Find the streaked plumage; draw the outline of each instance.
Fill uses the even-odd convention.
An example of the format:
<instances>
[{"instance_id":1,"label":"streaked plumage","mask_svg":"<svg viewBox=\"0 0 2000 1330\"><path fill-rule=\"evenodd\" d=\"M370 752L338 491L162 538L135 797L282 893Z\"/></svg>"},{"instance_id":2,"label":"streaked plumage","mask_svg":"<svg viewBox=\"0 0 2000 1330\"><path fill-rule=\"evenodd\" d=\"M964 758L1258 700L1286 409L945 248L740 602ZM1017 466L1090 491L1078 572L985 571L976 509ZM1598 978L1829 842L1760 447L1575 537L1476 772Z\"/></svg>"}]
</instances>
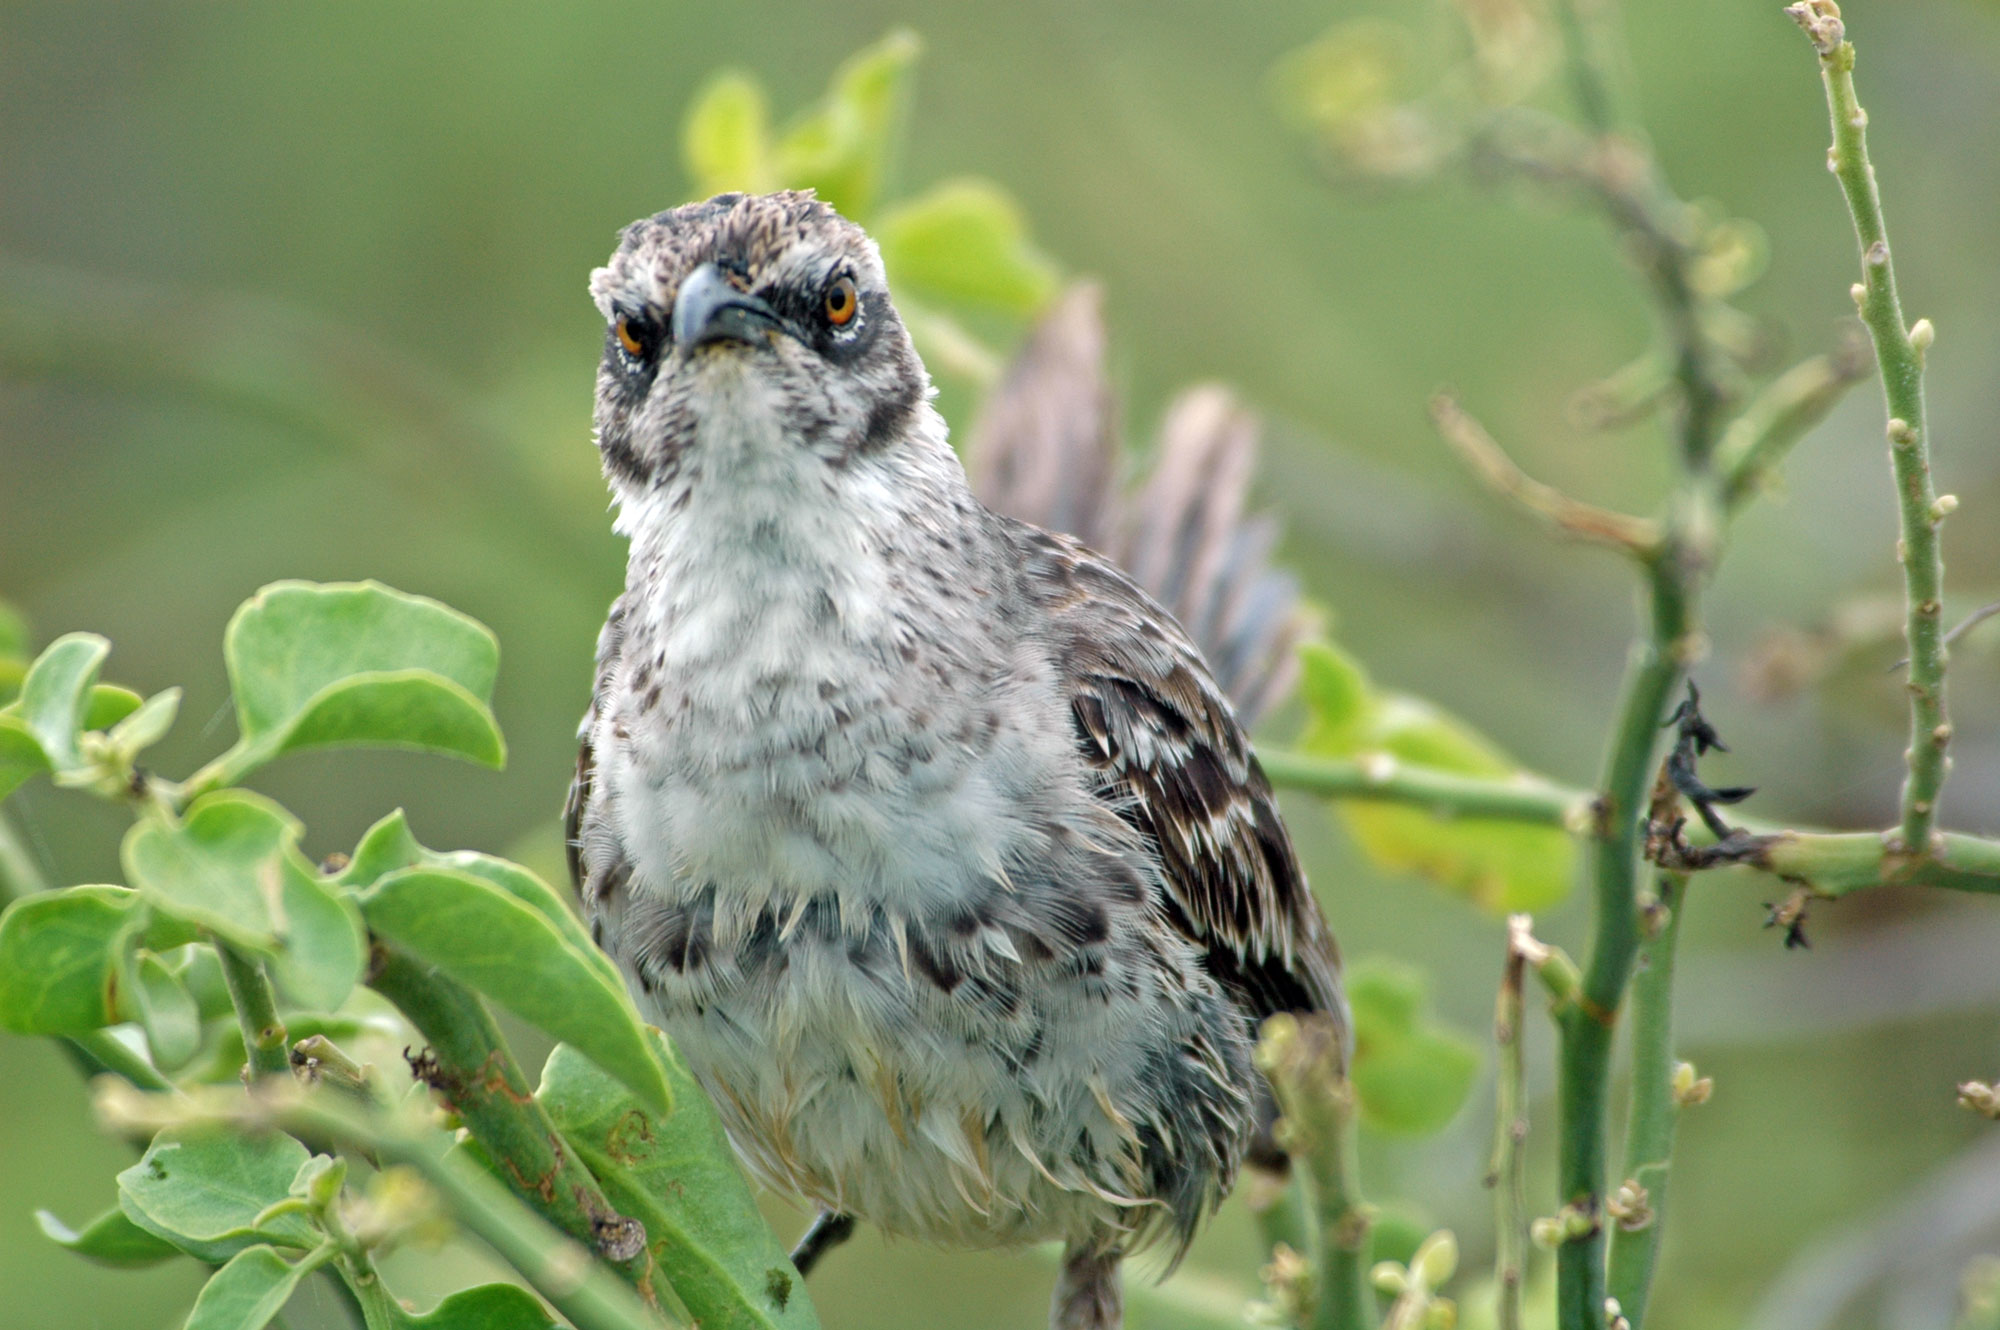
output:
<instances>
[{"instance_id":1,"label":"streaked plumage","mask_svg":"<svg viewBox=\"0 0 2000 1330\"><path fill-rule=\"evenodd\" d=\"M807 196L722 197L634 224L591 288L610 325L598 389L598 439L631 550L627 584L606 625L569 815L577 884L596 935L710 1092L744 1159L768 1182L893 1232L967 1246L1061 1239L1072 1253L1053 1316L1059 1326L1116 1324L1118 1255L1162 1235L1178 1252L1230 1185L1259 1122L1260 1085L1248 1062L1256 1019L1277 1009L1341 1010L1335 952L1237 719L1188 636L1143 590L1084 545L990 510L969 489L865 235ZM1247 437L1184 429L1202 448L1170 449L1136 521L1119 517L1105 393L1083 448L1051 440L1073 417L1036 413L1019 379L997 396L983 431L987 471L1022 500L1065 501L1077 526L1158 571L1175 602L1212 633L1256 702L1283 684L1268 648L1288 640L1291 599L1262 572L1261 547L1237 525ZM851 323L827 316L841 278L860 291ZM1089 474L1070 487L1048 470L1052 446ZM1056 355L1079 384L1097 370Z\"/></svg>"}]
</instances>

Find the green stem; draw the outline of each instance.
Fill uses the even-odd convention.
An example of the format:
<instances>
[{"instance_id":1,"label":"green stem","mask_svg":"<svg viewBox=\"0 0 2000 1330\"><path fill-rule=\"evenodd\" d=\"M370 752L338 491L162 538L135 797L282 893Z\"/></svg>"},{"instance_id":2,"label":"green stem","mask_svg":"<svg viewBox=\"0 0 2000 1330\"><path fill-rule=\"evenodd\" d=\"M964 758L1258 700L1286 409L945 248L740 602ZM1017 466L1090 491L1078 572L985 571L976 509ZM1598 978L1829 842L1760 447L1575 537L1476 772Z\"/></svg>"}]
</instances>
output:
<instances>
[{"instance_id":1,"label":"green stem","mask_svg":"<svg viewBox=\"0 0 2000 1330\"><path fill-rule=\"evenodd\" d=\"M417 1072L462 1120L515 1192L562 1230L602 1256L630 1282L650 1295L652 1274L642 1226L614 1209L591 1174L565 1145L507 1047L490 1012L472 991L398 952L378 945L370 986L397 1005L429 1045Z\"/></svg>"},{"instance_id":2,"label":"green stem","mask_svg":"<svg viewBox=\"0 0 2000 1330\"><path fill-rule=\"evenodd\" d=\"M276 997L260 960L246 956L221 939L211 939L219 956L225 983L238 1017L248 1059L248 1079L289 1074L288 1032L276 1008Z\"/></svg>"},{"instance_id":3,"label":"green stem","mask_svg":"<svg viewBox=\"0 0 2000 1330\"><path fill-rule=\"evenodd\" d=\"M1596 134L1610 133L1623 119L1615 97L1616 82L1607 67L1613 58L1601 29L1606 20L1603 10L1610 0L1560 0L1555 9L1563 34L1567 70L1572 92L1580 117Z\"/></svg>"},{"instance_id":4,"label":"green stem","mask_svg":"<svg viewBox=\"0 0 2000 1330\"><path fill-rule=\"evenodd\" d=\"M1280 1142L1305 1170L1312 1196L1318 1237L1316 1294L1311 1330L1367 1330L1375 1324L1374 1301L1367 1268L1371 1214L1359 1194L1354 1091L1345 1074L1341 1032L1329 1017L1280 1014L1266 1020L1257 1052L1258 1065L1269 1079L1281 1113Z\"/></svg>"},{"instance_id":5,"label":"green stem","mask_svg":"<svg viewBox=\"0 0 2000 1330\"><path fill-rule=\"evenodd\" d=\"M1641 1330L1663 1230L1674 1131L1678 1110L1673 1090L1672 991L1675 954L1685 902L1686 877L1674 873L1662 877L1657 931L1642 943L1632 987L1631 1015L1633 1036L1630 1110L1626 1129L1625 1178L1645 1190L1644 1212L1616 1225L1610 1240L1608 1288L1633 1330Z\"/></svg>"},{"instance_id":6,"label":"green stem","mask_svg":"<svg viewBox=\"0 0 2000 1330\"><path fill-rule=\"evenodd\" d=\"M539 1217L461 1155L444 1153L419 1139L383 1128L372 1116L336 1098L317 1096L277 1107L273 1116L280 1128L310 1137L330 1137L416 1170L444 1199L460 1222L487 1243L581 1330L658 1330L673 1323L640 1301L639 1295L591 1258L590 1254Z\"/></svg>"},{"instance_id":7,"label":"green stem","mask_svg":"<svg viewBox=\"0 0 2000 1330\"><path fill-rule=\"evenodd\" d=\"M1694 622L1693 590L1684 560L1669 552L1651 565L1651 632L1634 646L1602 785L1589 872L1594 894L1593 941L1579 1004L1560 1018L1559 1099L1560 1108L1559 1177L1561 1201L1591 1222L1587 1230L1558 1248L1558 1300L1561 1330L1601 1330L1605 1292L1603 1216L1611 1045L1616 1016L1639 943L1636 891L1640 841L1640 814L1652 774L1662 715L1683 674L1682 656Z\"/></svg>"},{"instance_id":8,"label":"green stem","mask_svg":"<svg viewBox=\"0 0 2000 1330\"><path fill-rule=\"evenodd\" d=\"M1755 866L1778 875L1805 881L1821 894L1836 897L1875 887L1905 885L1984 893L2000 893L2000 842L1958 833L1933 834L1933 853L1919 858L1902 853L1900 838L1893 833L1783 832L1762 852Z\"/></svg>"},{"instance_id":9,"label":"green stem","mask_svg":"<svg viewBox=\"0 0 2000 1330\"><path fill-rule=\"evenodd\" d=\"M1856 52L1845 38L1837 7L1820 0L1787 8L1812 39L1819 56L1834 138L1828 161L1845 195L1861 250L1863 279L1853 291L1877 353L1889 423L1890 456L1899 505L1906 605L1911 736L1900 823L1902 848L1919 857L1930 854L1951 731L1947 716L1945 686L1946 653L1942 623L1943 569L1938 530L1943 514L1938 512L1930 468L1923 371L1928 332L1915 337L1903 319L1876 179L1865 143L1866 113L1858 103L1852 76Z\"/></svg>"},{"instance_id":10,"label":"green stem","mask_svg":"<svg viewBox=\"0 0 2000 1330\"><path fill-rule=\"evenodd\" d=\"M1526 958L1511 942L1496 1004L1494 1028L1497 1062L1494 1147L1486 1182L1495 1192L1495 1274L1498 1330L1522 1330L1522 1290L1528 1247L1525 1152L1528 1125L1525 1080L1523 983Z\"/></svg>"},{"instance_id":11,"label":"green stem","mask_svg":"<svg viewBox=\"0 0 2000 1330\"><path fill-rule=\"evenodd\" d=\"M1848 348L1804 361L1767 385L1726 428L1716 448L1715 467L1722 484L1721 502L1725 511L1733 516L1755 494L1792 446L1819 424L1865 371L1866 353L1860 351L1856 337L1851 355Z\"/></svg>"},{"instance_id":12,"label":"green stem","mask_svg":"<svg viewBox=\"0 0 2000 1330\"><path fill-rule=\"evenodd\" d=\"M1354 758L1324 758L1288 751L1259 749L1258 761L1273 784L1329 798L1401 803L1425 807L1440 817L1482 818L1572 827L1587 827L1591 793L1526 776L1503 779L1470 776L1404 764L1385 754Z\"/></svg>"}]
</instances>

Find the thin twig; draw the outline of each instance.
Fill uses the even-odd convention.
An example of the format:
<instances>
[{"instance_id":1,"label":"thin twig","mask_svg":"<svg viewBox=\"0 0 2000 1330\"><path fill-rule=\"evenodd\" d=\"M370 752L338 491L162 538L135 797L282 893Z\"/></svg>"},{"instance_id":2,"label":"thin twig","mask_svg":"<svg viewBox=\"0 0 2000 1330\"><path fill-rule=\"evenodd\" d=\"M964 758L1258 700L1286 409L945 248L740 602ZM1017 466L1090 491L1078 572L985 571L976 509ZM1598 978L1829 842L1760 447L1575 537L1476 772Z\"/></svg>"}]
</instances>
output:
<instances>
[{"instance_id":1,"label":"thin twig","mask_svg":"<svg viewBox=\"0 0 2000 1330\"><path fill-rule=\"evenodd\" d=\"M1866 114L1857 101L1853 79L1855 48L1847 41L1838 5L1829 0L1802 0L1785 10L1805 31L1818 55L1834 136L1827 163L1843 189L1861 250L1863 279L1852 291L1870 333L1881 370L1901 528L1901 558L1905 579L1911 732L1900 822L1901 849L1920 858L1932 853L1938 801L1947 770L1945 755L1951 736L1945 693L1946 652L1942 629L1943 567L1937 530L1945 513L1939 509L1931 475L1923 379L1924 357L1934 335L1927 319L1907 327L1902 315L1875 175L1865 144Z\"/></svg>"},{"instance_id":2,"label":"thin twig","mask_svg":"<svg viewBox=\"0 0 2000 1330\"><path fill-rule=\"evenodd\" d=\"M1528 1246L1528 1220L1526 1196L1525 1142L1529 1128L1525 1090L1524 1013L1523 982L1527 959L1511 934L1496 1004L1494 1035L1498 1059L1493 1150L1486 1181L1495 1191L1495 1272L1498 1330L1520 1330L1522 1323L1522 1290Z\"/></svg>"},{"instance_id":3,"label":"thin twig","mask_svg":"<svg viewBox=\"0 0 2000 1330\"><path fill-rule=\"evenodd\" d=\"M1431 398L1431 416L1441 436L1488 487L1564 536L1614 548L1642 557L1650 557L1659 544L1659 530L1655 522L1587 504L1531 477L1509 458L1487 431L1448 394L1440 393Z\"/></svg>"},{"instance_id":4,"label":"thin twig","mask_svg":"<svg viewBox=\"0 0 2000 1330\"><path fill-rule=\"evenodd\" d=\"M1715 468L1721 479L1723 508L1732 514L1757 492L1790 448L1824 420L1852 384L1866 375L1869 359L1857 336L1832 353L1808 359L1771 382L1750 401L1724 432L1716 450Z\"/></svg>"}]
</instances>

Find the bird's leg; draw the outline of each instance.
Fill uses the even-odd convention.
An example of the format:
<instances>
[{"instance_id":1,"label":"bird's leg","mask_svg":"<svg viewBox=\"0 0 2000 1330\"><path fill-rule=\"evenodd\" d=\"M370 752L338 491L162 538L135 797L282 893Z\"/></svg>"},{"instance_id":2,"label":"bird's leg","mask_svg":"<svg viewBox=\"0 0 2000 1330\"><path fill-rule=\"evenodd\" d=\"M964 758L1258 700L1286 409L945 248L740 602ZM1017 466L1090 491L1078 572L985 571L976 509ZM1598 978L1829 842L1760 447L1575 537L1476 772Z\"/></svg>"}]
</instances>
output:
<instances>
[{"instance_id":1,"label":"bird's leg","mask_svg":"<svg viewBox=\"0 0 2000 1330\"><path fill-rule=\"evenodd\" d=\"M1062 1269L1056 1283L1051 1307L1050 1330L1120 1330L1123 1323L1120 1265L1122 1258L1121 1249L1072 1243L1065 1249Z\"/></svg>"},{"instance_id":2,"label":"bird's leg","mask_svg":"<svg viewBox=\"0 0 2000 1330\"><path fill-rule=\"evenodd\" d=\"M801 1276L807 1276L823 1255L849 1238L856 1228L856 1220L850 1215L822 1210L799 1240L789 1257Z\"/></svg>"}]
</instances>

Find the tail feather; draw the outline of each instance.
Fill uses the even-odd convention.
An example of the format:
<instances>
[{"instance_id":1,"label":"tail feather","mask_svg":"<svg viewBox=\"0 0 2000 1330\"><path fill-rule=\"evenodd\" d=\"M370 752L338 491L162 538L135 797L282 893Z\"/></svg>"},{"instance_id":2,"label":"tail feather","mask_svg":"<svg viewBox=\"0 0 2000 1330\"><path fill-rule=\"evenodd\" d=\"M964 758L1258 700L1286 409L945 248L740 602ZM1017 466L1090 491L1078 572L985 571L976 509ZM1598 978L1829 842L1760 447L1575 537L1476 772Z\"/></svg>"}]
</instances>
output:
<instances>
[{"instance_id":1,"label":"tail feather","mask_svg":"<svg viewBox=\"0 0 2000 1330\"><path fill-rule=\"evenodd\" d=\"M1032 333L988 399L973 432L968 453L974 490L989 507L1047 529L1065 532L1102 551L1114 537L1119 524L1117 474L1120 452L1113 400L1105 372L1105 335L1101 313L1102 291L1093 283L1077 283L1060 297Z\"/></svg>"},{"instance_id":2,"label":"tail feather","mask_svg":"<svg viewBox=\"0 0 2000 1330\"><path fill-rule=\"evenodd\" d=\"M1118 487L1122 450L1104 364L1105 343L1099 287L1081 283L1062 295L1030 337L989 399L971 439L970 463L975 491L992 508L1045 528L1067 532L1108 556L1173 613L1196 641L1246 727L1284 700L1297 680L1296 647L1309 628L1296 581L1268 563L1279 532L1274 519L1244 512L1257 458L1257 421L1225 388L1209 384L1185 391L1169 407L1151 468L1128 503Z\"/></svg>"}]
</instances>

